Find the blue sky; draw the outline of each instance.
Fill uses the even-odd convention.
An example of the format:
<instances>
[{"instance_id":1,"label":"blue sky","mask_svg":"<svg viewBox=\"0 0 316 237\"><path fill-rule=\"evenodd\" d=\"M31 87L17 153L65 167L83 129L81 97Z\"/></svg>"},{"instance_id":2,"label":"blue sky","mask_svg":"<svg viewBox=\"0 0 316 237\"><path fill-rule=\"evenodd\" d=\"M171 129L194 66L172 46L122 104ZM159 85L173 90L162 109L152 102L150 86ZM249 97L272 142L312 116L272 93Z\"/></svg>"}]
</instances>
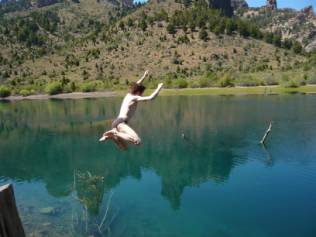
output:
<instances>
[{"instance_id":1,"label":"blue sky","mask_svg":"<svg viewBox=\"0 0 316 237\"><path fill-rule=\"evenodd\" d=\"M312 5L313 5L314 9L315 12L316 10L316 0L277 0L278 2L278 7L283 8L288 8L301 9L307 6ZM245 0L248 2L249 6L254 7L265 5L266 1L267 0ZM135 0L135 2L144 2L147 0Z\"/></svg>"},{"instance_id":2,"label":"blue sky","mask_svg":"<svg viewBox=\"0 0 316 237\"><path fill-rule=\"evenodd\" d=\"M316 9L316 0L277 0L278 4L278 7L283 8L290 8L301 9L307 6L312 5L313 5L315 11ZM247 0L248 4L253 7L260 6L264 5L266 2L266 0Z\"/></svg>"}]
</instances>

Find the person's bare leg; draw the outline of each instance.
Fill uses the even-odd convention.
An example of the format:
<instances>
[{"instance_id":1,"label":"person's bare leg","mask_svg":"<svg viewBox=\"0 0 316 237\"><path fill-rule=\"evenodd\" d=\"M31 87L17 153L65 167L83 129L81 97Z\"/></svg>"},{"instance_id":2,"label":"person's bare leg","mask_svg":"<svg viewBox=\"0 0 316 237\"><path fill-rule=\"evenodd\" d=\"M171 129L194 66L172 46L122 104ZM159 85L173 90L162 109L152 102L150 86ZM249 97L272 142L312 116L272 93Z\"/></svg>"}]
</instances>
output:
<instances>
[{"instance_id":1,"label":"person's bare leg","mask_svg":"<svg viewBox=\"0 0 316 237\"><path fill-rule=\"evenodd\" d=\"M109 131L104 133L102 137L99 140L100 142L108 140L112 140L119 148L123 150L127 150L128 148L128 144L124 140L120 138L115 135L117 133L116 129L113 129Z\"/></svg>"},{"instance_id":2,"label":"person's bare leg","mask_svg":"<svg viewBox=\"0 0 316 237\"><path fill-rule=\"evenodd\" d=\"M114 136L118 137L126 141L135 145L140 145L141 141L141 140L135 131L130 127L126 124L124 123L118 124L117 131Z\"/></svg>"},{"instance_id":3,"label":"person's bare leg","mask_svg":"<svg viewBox=\"0 0 316 237\"><path fill-rule=\"evenodd\" d=\"M110 139L122 150L126 150L128 149L128 145L127 142L126 142L120 138L118 137L114 137Z\"/></svg>"},{"instance_id":4,"label":"person's bare leg","mask_svg":"<svg viewBox=\"0 0 316 237\"><path fill-rule=\"evenodd\" d=\"M108 131L104 133L102 139L101 137L100 141L112 140L120 149L122 149L126 150L128 147L127 142L136 145L140 145L141 141L141 140L135 131L126 124L124 123L122 123L118 125L118 127Z\"/></svg>"}]
</instances>

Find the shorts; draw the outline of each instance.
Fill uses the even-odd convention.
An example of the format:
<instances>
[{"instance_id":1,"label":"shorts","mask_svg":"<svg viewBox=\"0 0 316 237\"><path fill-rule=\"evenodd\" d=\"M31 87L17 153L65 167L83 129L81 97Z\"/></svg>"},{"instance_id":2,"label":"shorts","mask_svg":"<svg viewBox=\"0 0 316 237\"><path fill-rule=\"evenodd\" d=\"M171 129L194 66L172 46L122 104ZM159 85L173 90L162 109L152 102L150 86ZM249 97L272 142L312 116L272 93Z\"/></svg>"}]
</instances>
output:
<instances>
[{"instance_id":1,"label":"shorts","mask_svg":"<svg viewBox=\"0 0 316 237\"><path fill-rule=\"evenodd\" d=\"M127 120L123 118L119 118L115 119L112 123L112 129L115 128L117 128L118 125L122 123L126 123L127 125Z\"/></svg>"}]
</instances>

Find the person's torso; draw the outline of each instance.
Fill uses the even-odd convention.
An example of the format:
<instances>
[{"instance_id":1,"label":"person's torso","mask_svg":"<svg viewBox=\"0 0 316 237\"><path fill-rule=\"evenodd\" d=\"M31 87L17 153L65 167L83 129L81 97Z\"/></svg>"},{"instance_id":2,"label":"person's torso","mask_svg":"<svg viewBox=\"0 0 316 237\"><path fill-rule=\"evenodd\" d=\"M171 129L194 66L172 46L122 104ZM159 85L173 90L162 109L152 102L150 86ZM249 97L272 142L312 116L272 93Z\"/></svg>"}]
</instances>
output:
<instances>
[{"instance_id":1,"label":"person's torso","mask_svg":"<svg viewBox=\"0 0 316 237\"><path fill-rule=\"evenodd\" d=\"M118 117L121 118L125 119L127 121L133 116L136 110L137 106L137 101L135 100L135 96L128 93L123 100L121 107L120 112Z\"/></svg>"}]
</instances>

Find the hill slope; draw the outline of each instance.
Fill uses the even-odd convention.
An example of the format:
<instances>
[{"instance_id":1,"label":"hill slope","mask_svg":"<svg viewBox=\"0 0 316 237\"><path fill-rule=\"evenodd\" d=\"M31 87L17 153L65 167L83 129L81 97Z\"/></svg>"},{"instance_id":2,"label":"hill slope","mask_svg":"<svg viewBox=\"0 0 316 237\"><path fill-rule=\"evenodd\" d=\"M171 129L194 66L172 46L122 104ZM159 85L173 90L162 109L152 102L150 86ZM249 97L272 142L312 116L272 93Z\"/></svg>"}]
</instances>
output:
<instances>
[{"instance_id":1,"label":"hill slope","mask_svg":"<svg viewBox=\"0 0 316 237\"><path fill-rule=\"evenodd\" d=\"M66 2L39 9L10 14L2 22L14 23L9 19L14 19L16 27L5 28L5 24L1 24L1 34L2 42L8 42L1 47L3 80L18 93L22 90L44 91L47 83L57 80L64 91L82 90L87 91L98 88L123 87L138 76L146 69L150 69L152 73L150 87L157 83L156 79L164 79L167 86L174 87L228 86L235 85L257 85L285 83L304 83L314 80L311 76L310 60L291 47L288 49L284 48L280 39L272 34L265 34L253 23L225 17L219 11L206 8L203 1L192 4L177 3L171 0L153 1L128 11L119 8L109 2L99 2L95 0L82 0L79 4ZM33 35L29 32L25 33L26 38L20 38L21 24L31 24L34 20L37 28ZM303 66L306 70L304 78L299 77L293 82L293 75L301 75ZM288 77L287 72L291 72L292 78ZM34 19L27 23L25 19ZM50 19L49 24L43 19Z\"/></svg>"}]
</instances>

